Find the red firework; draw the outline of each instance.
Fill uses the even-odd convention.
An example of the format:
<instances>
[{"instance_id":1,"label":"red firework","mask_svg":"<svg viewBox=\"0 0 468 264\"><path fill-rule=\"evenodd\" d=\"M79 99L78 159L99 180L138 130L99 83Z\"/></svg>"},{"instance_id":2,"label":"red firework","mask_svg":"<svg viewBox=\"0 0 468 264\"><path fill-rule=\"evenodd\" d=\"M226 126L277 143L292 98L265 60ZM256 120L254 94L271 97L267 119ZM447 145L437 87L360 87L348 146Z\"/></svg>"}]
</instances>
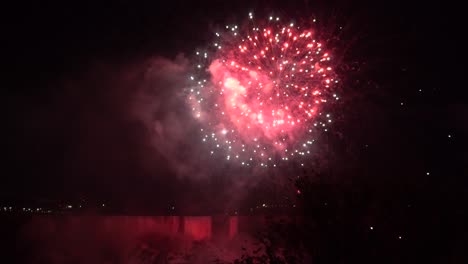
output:
<instances>
[{"instance_id":1,"label":"red firework","mask_svg":"<svg viewBox=\"0 0 468 264\"><path fill-rule=\"evenodd\" d=\"M222 154L229 160L235 160L245 166L258 165L268 167L276 167L279 161L305 156L311 153L311 148L318 131L325 130L331 121L330 115L323 112L330 101L339 99L334 92L334 87L338 81L333 65L332 55L315 36L313 29L296 26L292 23L286 26L271 17L269 22L255 26L250 13L251 22L246 27L241 29L236 26L226 26L226 33L216 33L217 38L213 46L213 51L197 52L200 58L197 75L190 77L196 82L190 91L189 100L195 115L206 127L202 129L203 141L211 145L211 154Z\"/></svg>"}]
</instances>

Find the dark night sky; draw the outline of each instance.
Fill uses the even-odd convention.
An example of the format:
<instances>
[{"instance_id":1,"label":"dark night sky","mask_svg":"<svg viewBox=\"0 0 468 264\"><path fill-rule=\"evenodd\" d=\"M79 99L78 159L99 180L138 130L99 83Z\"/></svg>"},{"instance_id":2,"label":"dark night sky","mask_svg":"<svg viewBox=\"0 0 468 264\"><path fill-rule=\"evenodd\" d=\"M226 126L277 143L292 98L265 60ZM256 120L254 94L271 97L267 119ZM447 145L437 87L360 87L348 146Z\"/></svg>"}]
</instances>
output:
<instances>
[{"instance_id":1,"label":"dark night sky","mask_svg":"<svg viewBox=\"0 0 468 264\"><path fill-rule=\"evenodd\" d=\"M377 3L349 1L245 1L215 1L186 3L182 1L114 1L110 3L58 2L21 3L2 7L6 26L2 33L2 60L6 67L3 89L4 125L2 150L6 160L1 172L0 196L9 199L59 198L84 196L113 201L117 204L132 206L142 201L159 206L178 200L195 199L207 202L209 195L220 195L215 191L229 182L223 176L203 182L177 178L163 155L151 152L143 124L127 118L128 100L134 94L126 88L134 83L127 74L149 57L163 57L173 60L179 53L188 54L209 41L214 26L245 17L249 10L277 10L286 17L316 16L327 25L341 25L345 28L341 47L348 48L343 60L353 69L347 78L343 96L348 98L343 108L342 121L336 129L344 135L344 139L332 138L329 143L333 169L337 184L350 184L372 193L382 192L403 202L428 199L438 208L446 204L451 208L461 206L466 200L467 152L468 114L467 97L459 70L463 67L458 55L460 46L454 36L458 35L455 7L445 7L438 4ZM149 170L141 161L148 155L153 156Z\"/></svg>"}]
</instances>

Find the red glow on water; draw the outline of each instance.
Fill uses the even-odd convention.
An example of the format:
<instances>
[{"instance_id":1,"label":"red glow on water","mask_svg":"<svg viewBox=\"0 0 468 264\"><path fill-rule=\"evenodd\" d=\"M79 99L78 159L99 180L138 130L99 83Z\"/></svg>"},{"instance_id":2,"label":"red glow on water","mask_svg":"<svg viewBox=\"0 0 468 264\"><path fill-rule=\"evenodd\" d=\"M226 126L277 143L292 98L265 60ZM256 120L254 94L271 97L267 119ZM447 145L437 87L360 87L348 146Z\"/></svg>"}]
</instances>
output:
<instances>
[{"instance_id":1,"label":"red glow on water","mask_svg":"<svg viewBox=\"0 0 468 264\"><path fill-rule=\"evenodd\" d=\"M212 224L211 217L187 217L185 218L184 219L184 233L189 236L193 238L195 240L202 240L211 238L212 228Z\"/></svg>"}]
</instances>

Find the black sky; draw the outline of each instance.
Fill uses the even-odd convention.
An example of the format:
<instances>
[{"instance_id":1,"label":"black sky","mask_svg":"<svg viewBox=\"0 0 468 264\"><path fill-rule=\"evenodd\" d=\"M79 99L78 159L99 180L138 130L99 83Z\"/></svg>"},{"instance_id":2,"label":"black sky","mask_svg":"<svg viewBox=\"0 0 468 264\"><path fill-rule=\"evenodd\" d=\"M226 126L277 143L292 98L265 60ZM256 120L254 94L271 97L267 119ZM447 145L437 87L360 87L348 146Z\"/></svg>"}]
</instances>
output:
<instances>
[{"instance_id":1,"label":"black sky","mask_svg":"<svg viewBox=\"0 0 468 264\"><path fill-rule=\"evenodd\" d=\"M148 58L161 57L174 61L178 54L189 54L209 41L215 27L234 20L240 21L251 10L268 13L274 11L288 17L318 17L323 26L344 26L340 47L346 48L343 60L350 69L343 92L345 103L337 129L344 137L330 136L328 153L334 177L339 184L354 184L360 188L388 192L388 198L397 193L404 200L433 199L434 204L447 203L463 204L466 179L468 116L467 98L460 72L463 67L455 35L460 35L455 6L428 3L331 1L210 1L201 3L181 1L114 1L106 3L58 2L23 2L4 6L3 62L6 67L3 89L4 126L3 151L6 162L2 169L0 195L6 199L56 198L86 196L132 206L143 201L160 206L195 197L202 203L228 182L222 175L203 183L175 177L175 173L162 154L155 153L150 169L142 165L142 153L152 153L143 124L128 118L129 100L134 94L126 88L134 84L135 76L125 76ZM176 105L171 111L183 111L183 106ZM155 96L167 96L161 92Z\"/></svg>"}]
</instances>

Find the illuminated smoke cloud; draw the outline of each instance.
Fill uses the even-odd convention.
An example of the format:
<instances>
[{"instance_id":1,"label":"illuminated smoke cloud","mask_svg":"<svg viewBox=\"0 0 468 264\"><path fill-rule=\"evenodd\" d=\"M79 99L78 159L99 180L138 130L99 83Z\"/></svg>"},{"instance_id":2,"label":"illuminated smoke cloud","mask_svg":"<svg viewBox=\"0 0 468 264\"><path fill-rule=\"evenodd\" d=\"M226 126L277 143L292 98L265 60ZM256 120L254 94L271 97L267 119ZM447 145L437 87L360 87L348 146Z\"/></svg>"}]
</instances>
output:
<instances>
[{"instance_id":1,"label":"illuminated smoke cloud","mask_svg":"<svg viewBox=\"0 0 468 264\"><path fill-rule=\"evenodd\" d=\"M133 105L133 112L136 117L144 123L149 135L150 145L155 152L152 155L162 156L178 176L195 178L200 177L205 177L210 174L203 168L207 161L203 160L203 156L197 155L199 144L198 140L194 139L194 135L198 135L198 124L190 117L190 112L185 101L184 88L188 85L184 77L187 75L187 61L181 54L174 60L162 58L151 59L142 76L143 80L137 91ZM151 156L145 158L150 167L152 162L151 152L147 154Z\"/></svg>"}]
</instances>

